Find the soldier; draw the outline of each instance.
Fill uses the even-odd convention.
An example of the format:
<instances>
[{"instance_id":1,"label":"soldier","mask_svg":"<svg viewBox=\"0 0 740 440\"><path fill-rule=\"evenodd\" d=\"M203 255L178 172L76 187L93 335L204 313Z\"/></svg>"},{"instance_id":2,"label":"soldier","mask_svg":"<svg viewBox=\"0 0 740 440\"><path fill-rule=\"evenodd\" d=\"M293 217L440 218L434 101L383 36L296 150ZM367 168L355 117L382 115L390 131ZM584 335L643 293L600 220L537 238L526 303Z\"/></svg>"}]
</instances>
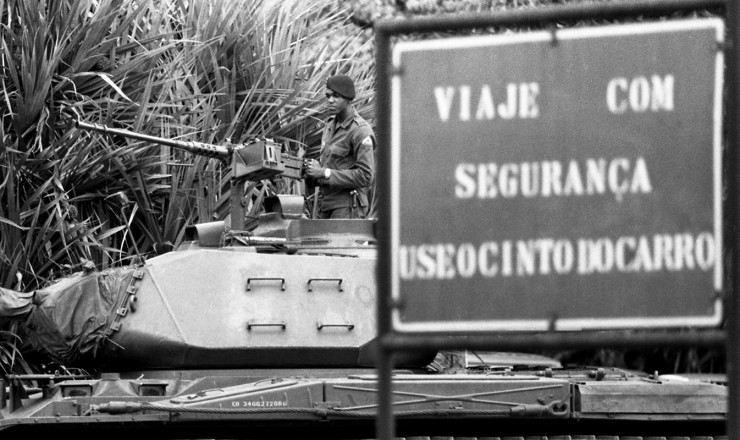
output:
<instances>
[{"instance_id":1,"label":"soldier","mask_svg":"<svg viewBox=\"0 0 740 440\"><path fill-rule=\"evenodd\" d=\"M306 164L306 175L314 179L320 189L318 218L331 219L366 218L368 207L368 187L373 183L375 171L374 158L375 137L372 128L357 112L351 102L355 97L355 88L352 79L344 75L336 75L328 78L326 82L326 97L328 101L328 111L330 115L323 131L319 161L309 159Z\"/></svg>"}]
</instances>

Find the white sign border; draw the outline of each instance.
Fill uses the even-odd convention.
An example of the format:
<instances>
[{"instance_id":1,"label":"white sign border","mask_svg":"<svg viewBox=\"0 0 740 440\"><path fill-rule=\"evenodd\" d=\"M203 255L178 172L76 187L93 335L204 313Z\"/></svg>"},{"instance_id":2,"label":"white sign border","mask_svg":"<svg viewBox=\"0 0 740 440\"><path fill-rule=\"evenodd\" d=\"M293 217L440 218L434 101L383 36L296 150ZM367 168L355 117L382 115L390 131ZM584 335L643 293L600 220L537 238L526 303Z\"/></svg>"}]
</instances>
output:
<instances>
[{"instance_id":1,"label":"white sign border","mask_svg":"<svg viewBox=\"0 0 740 440\"><path fill-rule=\"evenodd\" d=\"M602 318L509 320L402 322L400 309L396 306L391 312L391 328L400 333L480 332L503 331L515 332L528 331L560 331L694 327L719 327L723 318L723 305L721 296L717 294L712 315L677 317L636 317ZM699 19L617 25L557 30L556 34L546 31L472 37L464 37L406 42L398 42L393 48L392 62L394 71L401 71L401 53L433 49L440 50L502 45L520 43L550 41L554 38L561 40L672 32L680 30L715 29L718 46L724 42L724 22L716 17ZM391 107L390 216L391 297L394 304L401 304L399 265L400 223L401 123L400 100L401 80L399 75L393 75L391 81ZM714 231L717 247L714 276L715 293L722 292L723 281L722 184L722 108L724 57L722 50L717 50L715 60L715 80L713 115L713 137Z\"/></svg>"}]
</instances>

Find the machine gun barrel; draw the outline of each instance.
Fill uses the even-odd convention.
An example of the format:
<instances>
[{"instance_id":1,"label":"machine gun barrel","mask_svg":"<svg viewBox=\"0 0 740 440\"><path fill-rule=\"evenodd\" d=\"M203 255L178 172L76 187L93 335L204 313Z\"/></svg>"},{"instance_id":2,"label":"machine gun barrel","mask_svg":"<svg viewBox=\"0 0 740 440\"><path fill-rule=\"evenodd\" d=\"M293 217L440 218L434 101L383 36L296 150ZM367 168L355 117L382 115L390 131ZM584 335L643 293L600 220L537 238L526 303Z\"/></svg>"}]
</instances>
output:
<instances>
[{"instance_id":1,"label":"machine gun barrel","mask_svg":"<svg viewBox=\"0 0 740 440\"><path fill-rule=\"evenodd\" d=\"M233 149L230 147L191 141L182 141L153 136L127 130L108 127L104 125L89 123L83 121L77 120L75 125L79 128L92 131L131 138L181 149L197 155L218 158L226 160L230 158Z\"/></svg>"},{"instance_id":2,"label":"machine gun barrel","mask_svg":"<svg viewBox=\"0 0 740 440\"><path fill-rule=\"evenodd\" d=\"M113 128L98 124L84 122L78 119L75 123L78 128L113 135L117 135L181 149L197 155L218 158L231 165L231 178L234 182L251 181L257 181L274 178L280 176L285 178L298 180L303 178L302 158L288 152L282 151L281 145L270 138L255 138L244 144L223 146L190 141L181 141L152 136L123 129ZM231 190L230 195L230 209L231 225L233 230L243 230L245 225L245 205L242 200L244 195L238 191ZM237 188L237 184L232 182L232 188Z\"/></svg>"}]
</instances>

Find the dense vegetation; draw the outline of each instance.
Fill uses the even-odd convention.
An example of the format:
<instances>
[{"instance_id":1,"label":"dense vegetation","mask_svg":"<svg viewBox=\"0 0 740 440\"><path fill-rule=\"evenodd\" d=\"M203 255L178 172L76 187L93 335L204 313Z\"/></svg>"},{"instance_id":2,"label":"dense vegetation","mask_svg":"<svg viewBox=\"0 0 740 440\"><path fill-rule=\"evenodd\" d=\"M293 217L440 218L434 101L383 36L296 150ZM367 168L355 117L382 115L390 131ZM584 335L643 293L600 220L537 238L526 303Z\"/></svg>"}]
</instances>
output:
<instances>
[{"instance_id":1,"label":"dense vegetation","mask_svg":"<svg viewBox=\"0 0 740 440\"><path fill-rule=\"evenodd\" d=\"M29 292L42 287L68 273L92 266L99 269L129 264L133 259L150 255L157 243L178 244L188 223L227 218L231 171L218 161L146 143L82 131L73 125L76 119L173 139L219 144L240 143L257 136L271 136L297 154L315 154L323 116L320 107L324 79L332 73L345 73L355 78L360 92L356 105L365 118L373 120L373 83L375 74L372 26L377 19L418 15L535 7L551 1L487 0L352 0L323 0L307 2L298 0L0 0L1 27L0 78L0 287ZM724 367L714 353L668 354L679 371L706 371ZM262 197L274 191L302 192L301 186L268 181L237 189L251 196L248 217L258 214ZM4 371L21 366L11 325L0 321L0 365ZM612 361L626 365L625 354L601 353L591 358L591 362ZM638 367L651 368L647 357L638 353Z\"/></svg>"},{"instance_id":2,"label":"dense vegetation","mask_svg":"<svg viewBox=\"0 0 740 440\"><path fill-rule=\"evenodd\" d=\"M178 243L187 224L226 218L230 170L217 160L128 139L82 131L73 125L76 119L173 139L219 144L240 143L257 136L270 136L298 154L310 153L318 138L322 116L318 98L323 95L323 81L332 73L347 73L356 79L360 93L356 104L362 113L371 117L370 92L374 73L369 42L338 2L321 2L242 0L218 1L160 0L48 0L37 2L0 0L2 51L0 146L0 287L31 292L70 272L93 266L99 269L129 264L133 259L151 254L156 243ZM276 189L272 181L242 189L251 195L250 216L260 209L260 198ZM15 342L10 330L8 343Z\"/></svg>"}]
</instances>

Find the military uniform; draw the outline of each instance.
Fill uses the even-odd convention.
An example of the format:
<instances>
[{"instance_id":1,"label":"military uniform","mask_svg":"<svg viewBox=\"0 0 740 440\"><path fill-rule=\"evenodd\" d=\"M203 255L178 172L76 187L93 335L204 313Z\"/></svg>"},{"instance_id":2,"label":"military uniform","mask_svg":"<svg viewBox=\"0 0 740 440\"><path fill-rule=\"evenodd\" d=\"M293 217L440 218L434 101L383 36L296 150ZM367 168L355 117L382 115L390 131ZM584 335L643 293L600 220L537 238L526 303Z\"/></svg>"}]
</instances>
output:
<instances>
[{"instance_id":1,"label":"military uniform","mask_svg":"<svg viewBox=\"0 0 740 440\"><path fill-rule=\"evenodd\" d=\"M352 105L348 117L342 121L337 121L337 116L333 116L328 119L322 135L320 158L321 166L330 170L329 178L321 177L318 182L320 186L319 218L364 218L368 208L367 187L373 183L375 173L374 154L375 137L372 128L357 112Z\"/></svg>"}]
</instances>

